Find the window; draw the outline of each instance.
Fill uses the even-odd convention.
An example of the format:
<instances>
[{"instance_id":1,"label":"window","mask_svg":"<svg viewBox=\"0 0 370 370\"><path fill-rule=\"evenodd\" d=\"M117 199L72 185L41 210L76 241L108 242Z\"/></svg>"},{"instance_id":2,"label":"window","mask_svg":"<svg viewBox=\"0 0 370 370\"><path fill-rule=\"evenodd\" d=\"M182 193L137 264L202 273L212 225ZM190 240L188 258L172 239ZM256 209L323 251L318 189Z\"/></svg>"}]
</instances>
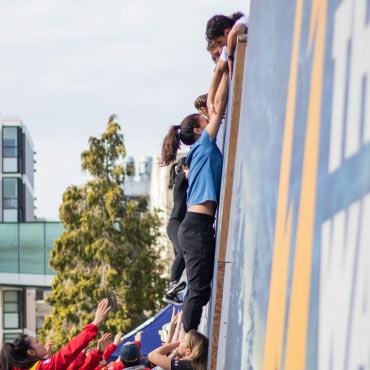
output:
<instances>
[{"instance_id":1,"label":"window","mask_svg":"<svg viewBox=\"0 0 370 370\"><path fill-rule=\"evenodd\" d=\"M17 329L21 328L21 298L20 291L13 291L9 290L3 292L3 323L4 329Z\"/></svg>"},{"instance_id":2,"label":"window","mask_svg":"<svg viewBox=\"0 0 370 370\"><path fill-rule=\"evenodd\" d=\"M18 178L3 178L3 222L18 222Z\"/></svg>"},{"instance_id":3,"label":"window","mask_svg":"<svg viewBox=\"0 0 370 370\"><path fill-rule=\"evenodd\" d=\"M3 127L3 146L2 144L3 152L3 173L14 173L18 172L18 137L19 127Z\"/></svg>"},{"instance_id":4,"label":"window","mask_svg":"<svg viewBox=\"0 0 370 370\"><path fill-rule=\"evenodd\" d=\"M13 333L4 333L3 339L3 343L10 342L14 342L15 339L19 337L22 333L20 332L17 332Z\"/></svg>"},{"instance_id":5,"label":"window","mask_svg":"<svg viewBox=\"0 0 370 370\"><path fill-rule=\"evenodd\" d=\"M36 288L36 301L43 301L44 299L44 289L40 288Z\"/></svg>"}]
</instances>

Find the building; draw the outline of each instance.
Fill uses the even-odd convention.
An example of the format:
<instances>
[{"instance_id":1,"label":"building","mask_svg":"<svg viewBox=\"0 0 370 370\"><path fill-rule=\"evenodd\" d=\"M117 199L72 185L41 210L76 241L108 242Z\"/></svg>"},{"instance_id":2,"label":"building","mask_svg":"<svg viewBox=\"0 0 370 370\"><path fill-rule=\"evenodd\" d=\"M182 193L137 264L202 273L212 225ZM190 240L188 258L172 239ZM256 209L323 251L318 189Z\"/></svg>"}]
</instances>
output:
<instances>
[{"instance_id":1,"label":"building","mask_svg":"<svg viewBox=\"0 0 370 370\"><path fill-rule=\"evenodd\" d=\"M31 222L35 220L34 211L34 145L28 132L22 121L19 117L0 116L0 125L1 133L0 148L1 152L0 171L1 184L0 211L0 222Z\"/></svg>"},{"instance_id":2,"label":"building","mask_svg":"<svg viewBox=\"0 0 370 370\"><path fill-rule=\"evenodd\" d=\"M1 184L0 211L0 346L5 341L10 341L22 333L35 335L38 328L42 326L43 318L48 311L47 306L44 302L44 294L50 287L54 274L48 265L49 255L55 239L59 237L63 230L60 222L47 222L36 219L34 212L34 146L31 138L21 119L17 117L0 116L1 141L0 176Z\"/></svg>"},{"instance_id":3,"label":"building","mask_svg":"<svg viewBox=\"0 0 370 370\"><path fill-rule=\"evenodd\" d=\"M134 157L127 157L125 163L125 167L129 174L126 176L124 184L124 192L128 197L133 198L137 198L142 196L149 197L150 193L151 182L152 166L153 161L152 157L144 156L139 159L138 165L135 165ZM138 168L138 171L135 169Z\"/></svg>"}]
</instances>

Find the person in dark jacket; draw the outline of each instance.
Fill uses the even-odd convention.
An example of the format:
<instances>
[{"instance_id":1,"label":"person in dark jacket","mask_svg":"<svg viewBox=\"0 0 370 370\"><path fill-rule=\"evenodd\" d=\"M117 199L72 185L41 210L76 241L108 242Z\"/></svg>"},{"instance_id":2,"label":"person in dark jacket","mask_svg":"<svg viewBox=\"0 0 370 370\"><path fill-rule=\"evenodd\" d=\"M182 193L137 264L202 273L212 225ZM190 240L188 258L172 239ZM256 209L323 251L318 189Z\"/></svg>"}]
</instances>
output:
<instances>
[{"instance_id":1,"label":"person in dark jacket","mask_svg":"<svg viewBox=\"0 0 370 370\"><path fill-rule=\"evenodd\" d=\"M185 268L184 256L179 244L178 237L178 230L185 216L187 207L186 204L188 184L187 176L188 170L185 162L186 158L182 156L176 163L171 166L170 174L169 189L173 189L173 207L167 227L167 233L173 245L175 258L172 264L169 289L163 298L165 302L176 305L181 305L183 302L178 293L186 288L186 283L184 281L179 283L180 279Z\"/></svg>"}]
</instances>

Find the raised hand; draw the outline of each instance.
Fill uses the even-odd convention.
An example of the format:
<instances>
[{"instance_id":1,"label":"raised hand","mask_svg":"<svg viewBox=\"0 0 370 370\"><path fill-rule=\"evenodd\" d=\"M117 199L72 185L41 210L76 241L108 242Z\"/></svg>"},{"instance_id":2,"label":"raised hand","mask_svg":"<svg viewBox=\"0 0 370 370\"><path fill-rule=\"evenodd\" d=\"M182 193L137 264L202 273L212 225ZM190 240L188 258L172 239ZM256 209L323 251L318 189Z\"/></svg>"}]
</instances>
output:
<instances>
[{"instance_id":1,"label":"raised hand","mask_svg":"<svg viewBox=\"0 0 370 370\"><path fill-rule=\"evenodd\" d=\"M141 342L142 337L142 333L144 332L140 331L136 333L135 336L135 341Z\"/></svg>"},{"instance_id":2,"label":"raised hand","mask_svg":"<svg viewBox=\"0 0 370 370\"><path fill-rule=\"evenodd\" d=\"M103 323L108 313L111 308L109 305L109 302L107 298L104 298L99 304L95 313L95 316L93 322L91 323L95 325L98 327Z\"/></svg>"},{"instance_id":3,"label":"raised hand","mask_svg":"<svg viewBox=\"0 0 370 370\"><path fill-rule=\"evenodd\" d=\"M54 342L50 341L48 341L45 346L47 352L46 356L47 358L51 357L52 353L52 349L54 345Z\"/></svg>"},{"instance_id":4,"label":"raised hand","mask_svg":"<svg viewBox=\"0 0 370 370\"><path fill-rule=\"evenodd\" d=\"M170 323L171 325L175 325L177 321L178 314L177 314L175 306L173 306L172 309L172 314Z\"/></svg>"},{"instance_id":5,"label":"raised hand","mask_svg":"<svg viewBox=\"0 0 370 370\"><path fill-rule=\"evenodd\" d=\"M122 332L119 332L115 335L114 339L114 343L117 347L118 346L123 342L123 339L121 339L123 336Z\"/></svg>"},{"instance_id":6,"label":"raised hand","mask_svg":"<svg viewBox=\"0 0 370 370\"><path fill-rule=\"evenodd\" d=\"M110 333L106 333L102 335L102 336L99 340L97 346L97 350L102 353L106 348L111 341L112 340L112 336Z\"/></svg>"}]
</instances>

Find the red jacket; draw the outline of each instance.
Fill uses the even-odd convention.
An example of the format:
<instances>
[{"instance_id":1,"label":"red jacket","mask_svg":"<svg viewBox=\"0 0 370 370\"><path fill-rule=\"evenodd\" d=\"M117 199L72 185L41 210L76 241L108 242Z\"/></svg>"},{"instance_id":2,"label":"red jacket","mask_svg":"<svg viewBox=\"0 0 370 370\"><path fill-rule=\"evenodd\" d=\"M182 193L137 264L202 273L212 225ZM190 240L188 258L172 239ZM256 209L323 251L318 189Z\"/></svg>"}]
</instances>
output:
<instances>
[{"instance_id":1,"label":"red jacket","mask_svg":"<svg viewBox=\"0 0 370 370\"><path fill-rule=\"evenodd\" d=\"M103 354L103 359L106 361L108 361L111 356L115 351L117 348L117 347L114 343L110 343L106 348Z\"/></svg>"},{"instance_id":2,"label":"red jacket","mask_svg":"<svg viewBox=\"0 0 370 370\"><path fill-rule=\"evenodd\" d=\"M84 348L86 348L91 340L94 339L97 333L98 329L94 324L88 324L84 329L84 330L70 341L60 350L56 354L45 360L40 360L30 369L35 370L63 370L67 369L70 364L76 359ZM14 370L20 370L22 369L14 368Z\"/></svg>"},{"instance_id":3,"label":"red jacket","mask_svg":"<svg viewBox=\"0 0 370 370\"><path fill-rule=\"evenodd\" d=\"M101 367L99 365L100 363L103 359L103 354L96 349L93 349L87 356L85 362L81 368L80 366L80 370L93 370L98 369Z\"/></svg>"},{"instance_id":4,"label":"red jacket","mask_svg":"<svg viewBox=\"0 0 370 370\"><path fill-rule=\"evenodd\" d=\"M80 352L74 361L68 366L67 370L78 370L84 365L86 358L86 356L84 352Z\"/></svg>"},{"instance_id":5,"label":"red jacket","mask_svg":"<svg viewBox=\"0 0 370 370\"><path fill-rule=\"evenodd\" d=\"M81 369L86 370L98 370L103 369L105 365L109 359L116 349L117 347L114 343L110 343L106 348L103 354L103 355L100 356L100 359L96 367L92 368L86 368L84 367Z\"/></svg>"},{"instance_id":6,"label":"red jacket","mask_svg":"<svg viewBox=\"0 0 370 370\"><path fill-rule=\"evenodd\" d=\"M114 343L110 343L106 348L103 354L99 353L96 349L91 351L87 356L82 352L78 355L76 359L68 366L67 370L97 370L101 369L106 364L100 364L103 360L107 362L112 354L113 354L117 347Z\"/></svg>"}]
</instances>

